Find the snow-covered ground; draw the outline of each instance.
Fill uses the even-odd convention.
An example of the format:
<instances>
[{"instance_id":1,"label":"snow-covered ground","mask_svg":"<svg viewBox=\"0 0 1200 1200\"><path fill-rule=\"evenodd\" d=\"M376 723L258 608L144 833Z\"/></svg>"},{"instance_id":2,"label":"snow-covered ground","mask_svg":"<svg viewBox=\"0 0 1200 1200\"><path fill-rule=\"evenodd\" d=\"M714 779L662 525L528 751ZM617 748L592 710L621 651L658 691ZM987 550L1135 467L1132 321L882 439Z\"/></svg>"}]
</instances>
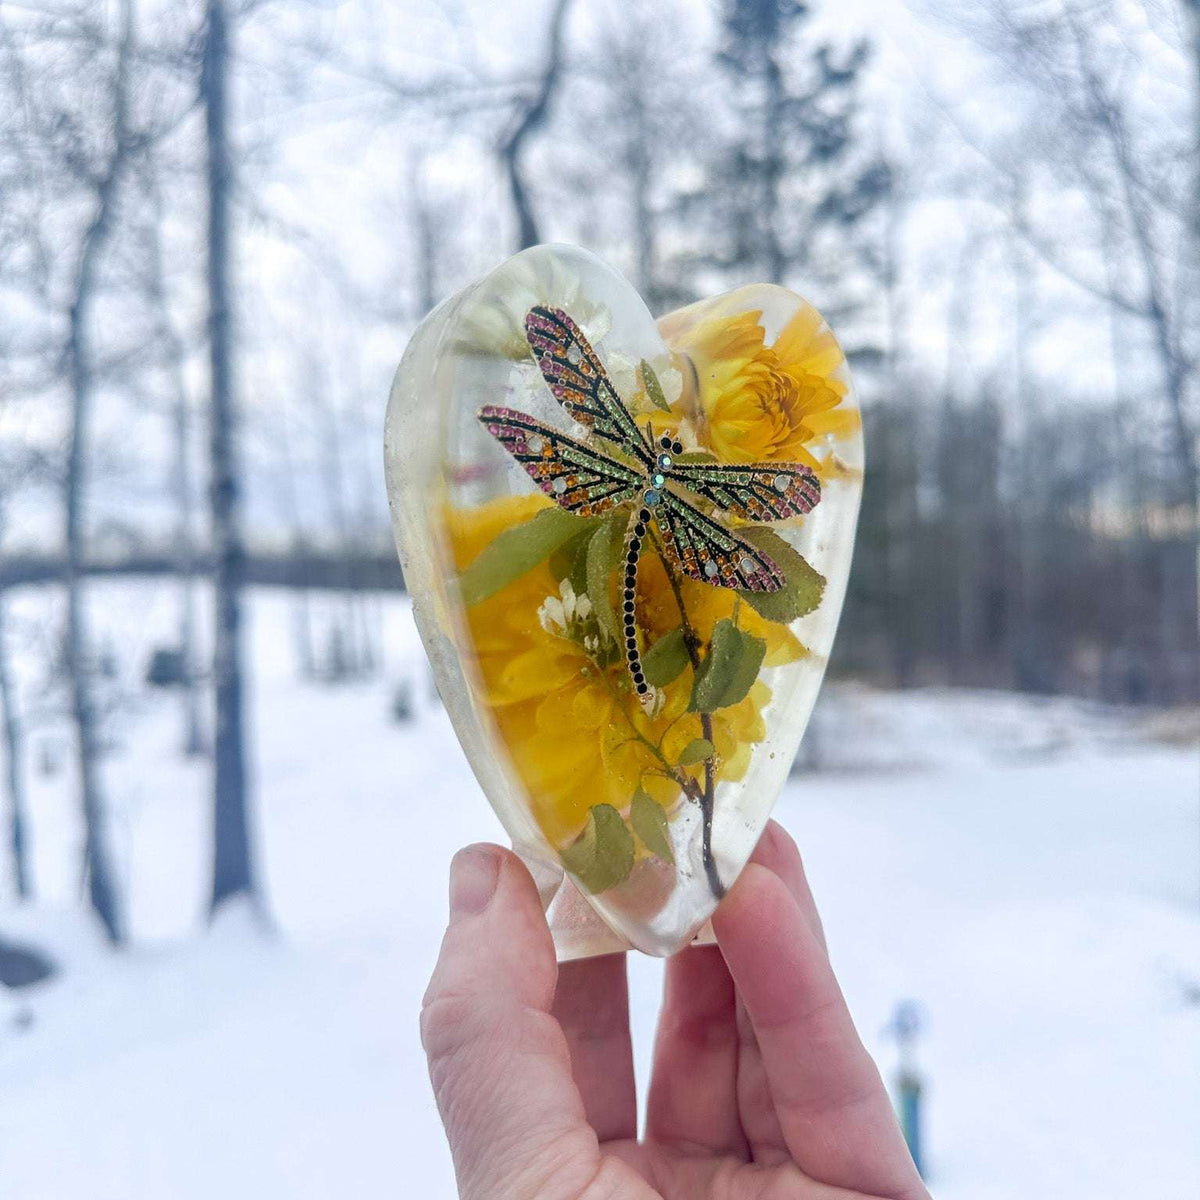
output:
<instances>
[{"instance_id":1,"label":"snow-covered ground","mask_svg":"<svg viewBox=\"0 0 1200 1200\"><path fill-rule=\"evenodd\" d=\"M452 1177L417 1044L416 1011L445 920L445 865L457 845L500 833L430 692L403 600L378 602L388 659L384 679L323 689L299 684L292 652L293 600L260 592L252 604L254 760L262 873L280 936L268 941L237 913L205 932L206 768L179 759L176 705L136 686L149 652L170 627L175 596L167 583L98 585L95 619L119 652L114 692L123 696L106 775L136 944L119 957L105 950L80 912L76 821L67 769L52 769L62 731L45 715L33 736L32 804L39 903L0 911L0 932L47 948L62 964L58 978L0 1003L0 1195L7 1200L121 1200L453 1196ZM795 776L776 810L803 848L837 966L864 1036L888 1072L895 1053L885 1029L898 1000L921 1006L930 1184L941 1199L1192 1200L1200 1193L1200 762L1184 722L1171 725L1171 741L1154 740L1143 718L1068 702L943 692L885 695L845 686L829 691L813 730L811 757L820 770ZM49 637L50 595L30 589L13 604L26 697L32 701ZM632 973L639 1066L646 1065L661 964L635 957ZM389 716L394 685L403 677L415 680L417 719L399 726Z\"/></svg>"}]
</instances>

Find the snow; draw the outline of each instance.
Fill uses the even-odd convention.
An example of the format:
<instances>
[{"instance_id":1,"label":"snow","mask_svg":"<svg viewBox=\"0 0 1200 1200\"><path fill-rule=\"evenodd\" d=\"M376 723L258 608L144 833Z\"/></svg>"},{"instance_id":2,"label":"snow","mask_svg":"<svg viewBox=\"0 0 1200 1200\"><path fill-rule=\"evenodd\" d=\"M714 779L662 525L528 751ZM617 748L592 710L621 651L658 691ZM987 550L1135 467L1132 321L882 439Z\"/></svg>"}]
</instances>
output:
<instances>
[{"instance_id":1,"label":"snow","mask_svg":"<svg viewBox=\"0 0 1200 1200\"><path fill-rule=\"evenodd\" d=\"M176 705L137 683L153 645L168 638L176 595L166 582L97 584L92 607L100 635L119 650L106 777L135 942L123 955L110 954L81 910L76 819L68 770L30 776L39 902L2 910L0 931L53 953L61 974L0 1004L0 1135L5 1200L179 1198L453 1196L453 1179L417 1044L416 1011L442 934L447 859L465 841L500 836L431 690L403 599L381 598L371 606L387 652L384 678L333 687L299 683L291 646L295 599L270 590L254 594L248 626L253 653L252 715L259 851L275 931L265 935L248 912L232 911L205 928L207 768L180 758ZM928 1175L940 1200L1035 1196L1105 1200L1150 1192L1159 1200L1194 1200L1200 1185L1200 872L1196 810L1200 773L1194 741L1154 742L1140 716L1065 701L936 691L891 696L845 685L828 689L812 733L816 770L795 775L776 809L803 849L839 973L863 1035L888 1075L896 1053L886 1030L897 1002L915 1000L924 1020L916 1058L926 1078ZM55 597L29 588L12 601L24 698L40 711L31 760L61 751L64 728L37 683ZM661 964L635 956L632 971L636 1046L644 1082ZM404 678L415 690L417 719L403 726L390 719L392 689ZM318 629L343 601L313 597Z\"/></svg>"}]
</instances>

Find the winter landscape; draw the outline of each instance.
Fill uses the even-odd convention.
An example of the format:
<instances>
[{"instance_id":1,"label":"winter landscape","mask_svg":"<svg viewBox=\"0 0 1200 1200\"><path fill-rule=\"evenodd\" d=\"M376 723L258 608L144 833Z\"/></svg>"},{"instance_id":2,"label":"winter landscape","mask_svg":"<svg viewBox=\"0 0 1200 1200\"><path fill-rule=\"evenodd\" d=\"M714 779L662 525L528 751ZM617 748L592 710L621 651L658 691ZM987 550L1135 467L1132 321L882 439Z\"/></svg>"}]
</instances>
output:
<instances>
[{"instance_id":1,"label":"winter landscape","mask_svg":"<svg viewBox=\"0 0 1200 1200\"><path fill-rule=\"evenodd\" d=\"M27 0L0 5L0 1083L0 1200L453 1200L454 1183L417 1036L417 1010L443 931L448 860L462 843L501 835L434 692L395 556L380 453L389 385L411 333L433 308L521 249L546 241L584 245L627 277L655 317L749 283L772 282L803 294L836 329L861 407L867 467L853 566L828 680L775 813L800 843L854 1018L890 1085L899 1070L898 1012L914 1019L925 1175L938 1200L1195 1200L1200 1194L1200 178L1200 0L200 0ZM814 446L798 384L769 370L760 426ZM662 964L631 956L637 1056L644 1085ZM765 335L737 352L736 381L781 361Z\"/></svg>"},{"instance_id":2,"label":"winter landscape","mask_svg":"<svg viewBox=\"0 0 1200 1200\"><path fill-rule=\"evenodd\" d=\"M165 583L97 585L93 604L101 643L121 646L133 677L113 683L124 699L107 768L114 796L120 876L130 902L134 944L115 956L80 905L79 825L66 771L39 773L29 789L38 904L5 914L5 936L44 948L59 964L59 976L9 995L0 1023L0 1117L6 1198L129 1197L452 1197L452 1173L425 1075L415 1016L443 929L447 860L466 841L501 837L435 697L403 599L377 599L387 670L370 684L301 686L290 635L295 599L277 590L255 592L250 614L260 857L273 928L265 934L248 911L228 911L206 931L208 768L178 757L179 715L136 684L148 648L173 618L176 589ZM1197 810L1200 770L1194 721L1061 700L937 690L890 694L835 684L813 723L809 768L795 775L776 811L803 849L841 979L861 1030L886 1075L897 1057L888 1028L900 1000L920 1006L917 1063L924 1076L927 1176L942 1200L999 1200L1024 1195L1104 1200L1151 1192L1161 1200L1191 1200L1200 1181L1200 918ZM647 1065L661 964L635 955L631 966L639 1068ZM28 589L13 604L30 638L51 618L47 593ZM396 722L393 700L411 686L412 719ZM327 594L312 599L316 621L342 601ZM53 746L63 731L48 724L35 740Z\"/></svg>"}]
</instances>

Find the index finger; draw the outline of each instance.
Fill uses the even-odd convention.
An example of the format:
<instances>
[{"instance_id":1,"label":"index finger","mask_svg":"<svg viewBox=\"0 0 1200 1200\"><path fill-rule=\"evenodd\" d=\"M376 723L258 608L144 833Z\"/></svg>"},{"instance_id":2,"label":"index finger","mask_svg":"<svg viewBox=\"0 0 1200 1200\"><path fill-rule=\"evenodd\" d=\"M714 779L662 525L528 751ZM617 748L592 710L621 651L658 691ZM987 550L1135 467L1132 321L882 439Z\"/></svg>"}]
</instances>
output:
<instances>
[{"instance_id":1,"label":"index finger","mask_svg":"<svg viewBox=\"0 0 1200 1200\"><path fill-rule=\"evenodd\" d=\"M819 1182L896 1200L927 1200L927 1194L907 1150L877 1068L860 1041L819 936L784 883L766 868L751 862L713 918L718 941L757 1036L770 1090L789 1152L800 1169Z\"/></svg>"},{"instance_id":2,"label":"index finger","mask_svg":"<svg viewBox=\"0 0 1200 1200\"><path fill-rule=\"evenodd\" d=\"M600 1142L637 1137L637 1109L625 953L618 953L560 964L552 1012L560 1024L568 1044L575 1083L583 1099L588 1123L593 1127Z\"/></svg>"}]
</instances>

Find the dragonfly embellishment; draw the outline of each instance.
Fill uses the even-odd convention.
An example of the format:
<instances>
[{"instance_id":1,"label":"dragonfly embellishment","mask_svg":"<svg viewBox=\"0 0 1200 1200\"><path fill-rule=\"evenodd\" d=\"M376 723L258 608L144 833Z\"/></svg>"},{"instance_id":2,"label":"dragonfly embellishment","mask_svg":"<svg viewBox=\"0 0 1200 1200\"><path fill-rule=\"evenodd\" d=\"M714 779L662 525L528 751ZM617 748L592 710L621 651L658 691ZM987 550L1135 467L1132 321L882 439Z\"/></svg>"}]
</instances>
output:
<instances>
[{"instance_id":1,"label":"dragonfly embellishment","mask_svg":"<svg viewBox=\"0 0 1200 1200\"><path fill-rule=\"evenodd\" d=\"M780 520L810 512L821 498L818 476L804 464L780 462L731 465L678 461L684 446L667 434L654 447L652 439L640 430L600 360L572 318L560 309L536 306L525 317L525 337L547 385L566 413L594 437L622 451L631 464L513 409L488 404L479 409L477 419L558 506L582 517L602 516L624 505L632 509L624 540L621 612L625 657L632 685L643 703L652 695L642 667L635 614L637 571L643 545L655 524L664 556L673 570L712 586L756 592L775 592L787 583L778 565L754 544L703 512L683 490L740 519L757 523Z\"/></svg>"}]
</instances>

